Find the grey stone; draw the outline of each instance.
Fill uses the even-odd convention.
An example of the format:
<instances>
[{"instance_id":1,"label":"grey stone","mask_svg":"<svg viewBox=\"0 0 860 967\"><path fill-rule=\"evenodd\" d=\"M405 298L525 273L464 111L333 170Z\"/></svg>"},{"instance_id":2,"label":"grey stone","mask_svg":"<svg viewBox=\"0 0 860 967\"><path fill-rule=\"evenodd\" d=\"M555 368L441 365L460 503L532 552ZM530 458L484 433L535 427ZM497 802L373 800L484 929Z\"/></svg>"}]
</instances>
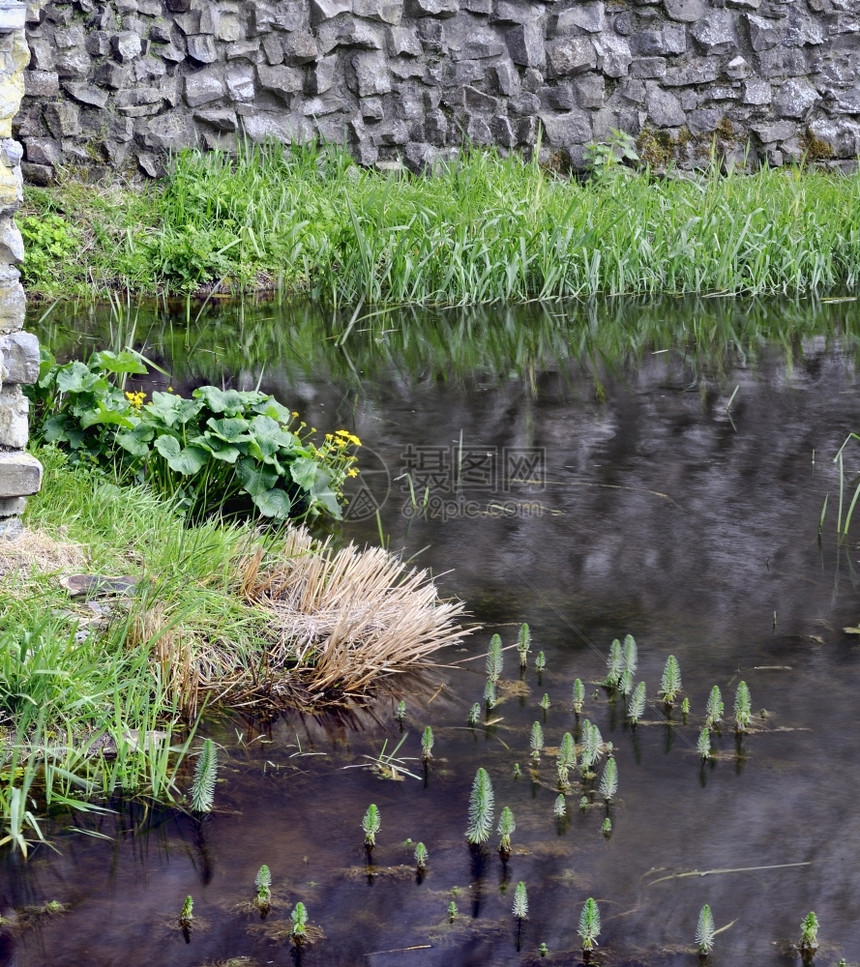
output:
<instances>
[{"instance_id":1,"label":"grey stone","mask_svg":"<svg viewBox=\"0 0 860 967\"><path fill-rule=\"evenodd\" d=\"M578 102L580 107L590 109L598 109L603 106L606 94L606 86L604 77L596 73L589 73L576 78L572 86L576 92Z\"/></svg>"},{"instance_id":2,"label":"grey stone","mask_svg":"<svg viewBox=\"0 0 860 967\"><path fill-rule=\"evenodd\" d=\"M793 137L798 133L798 126L788 121L778 121L776 122L754 123L750 126L752 132L756 134L763 143L774 143L784 141Z\"/></svg>"},{"instance_id":3,"label":"grey stone","mask_svg":"<svg viewBox=\"0 0 860 967\"><path fill-rule=\"evenodd\" d=\"M301 92L303 88L304 78L302 71L295 68L279 65L270 67L261 64L257 69L258 76L261 88L265 90L270 90L279 95L292 95Z\"/></svg>"},{"instance_id":4,"label":"grey stone","mask_svg":"<svg viewBox=\"0 0 860 967\"><path fill-rule=\"evenodd\" d=\"M107 92L91 84L84 82L67 82L63 84L63 88L77 101L84 104L100 108L104 108L108 101L109 97Z\"/></svg>"},{"instance_id":5,"label":"grey stone","mask_svg":"<svg viewBox=\"0 0 860 967\"><path fill-rule=\"evenodd\" d=\"M185 79L185 101L191 108L225 97L226 89L223 79L220 74L207 71L202 71L197 73L188 75Z\"/></svg>"},{"instance_id":6,"label":"grey stone","mask_svg":"<svg viewBox=\"0 0 860 967\"><path fill-rule=\"evenodd\" d=\"M253 67L249 65L233 65L226 70L225 79L228 95L233 101L252 101L255 93L255 75Z\"/></svg>"},{"instance_id":7,"label":"grey stone","mask_svg":"<svg viewBox=\"0 0 860 967\"><path fill-rule=\"evenodd\" d=\"M677 127L684 124L686 120L686 116L680 105L678 98L673 94L661 88L656 81L647 81L646 86L646 108L651 122L658 127Z\"/></svg>"},{"instance_id":8,"label":"grey stone","mask_svg":"<svg viewBox=\"0 0 860 967\"><path fill-rule=\"evenodd\" d=\"M144 145L148 148L164 152L177 150L181 148L193 146L197 139L193 117L182 111L174 111L157 116L148 123L143 139Z\"/></svg>"},{"instance_id":9,"label":"grey stone","mask_svg":"<svg viewBox=\"0 0 860 967\"><path fill-rule=\"evenodd\" d=\"M193 117L202 123L211 127L220 132L229 133L233 132L237 130L237 119L235 110L227 108L202 110L194 112Z\"/></svg>"},{"instance_id":10,"label":"grey stone","mask_svg":"<svg viewBox=\"0 0 860 967\"><path fill-rule=\"evenodd\" d=\"M730 11L717 9L712 11L700 20L691 30L691 35L700 47L708 54L724 54L729 53L737 49L737 39L734 26L734 18Z\"/></svg>"},{"instance_id":11,"label":"grey stone","mask_svg":"<svg viewBox=\"0 0 860 967\"><path fill-rule=\"evenodd\" d=\"M745 81L743 85L743 103L751 105L765 105L771 103L772 95L771 86L768 81L758 78L753 78Z\"/></svg>"},{"instance_id":12,"label":"grey stone","mask_svg":"<svg viewBox=\"0 0 860 967\"><path fill-rule=\"evenodd\" d=\"M391 77L387 67L385 54L375 51L362 51L354 55L352 59L352 65L355 72L357 94L362 97L388 93L392 88Z\"/></svg>"},{"instance_id":13,"label":"grey stone","mask_svg":"<svg viewBox=\"0 0 860 967\"><path fill-rule=\"evenodd\" d=\"M592 128L588 114L584 112L569 112L565 114L548 114L543 112L538 116L545 133L545 143L551 147L568 148L572 145L581 145L588 144L592 139Z\"/></svg>"},{"instance_id":14,"label":"grey stone","mask_svg":"<svg viewBox=\"0 0 860 967\"><path fill-rule=\"evenodd\" d=\"M28 437L28 401L18 384L0 388L0 447L7 447L17 449L22 449L27 445ZM0 481L0 496L22 496L32 491L23 490L16 493L3 493L4 485ZM5 469L4 462L0 460L0 475Z\"/></svg>"},{"instance_id":15,"label":"grey stone","mask_svg":"<svg viewBox=\"0 0 860 967\"><path fill-rule=\"evenodd\" d=\"M353 0L353 11L354 15L376 20L391 25L397 25L402 21L403 4L394 0Z\"/></svg>"},{"instance_id":16,"label":"grey stone","mask_svg":"<svg viewBox=\"0 0 860 967\"><path fill-rule=\"evenodd\" d=\"M313 63L319 55L319 52L316 41L312 34L306 31L297 31L289 34L283 41L284 55L287 64L294 66Z\"/></svg>"},{"instance_id":17,"label":"grey stone","mask_svg":"<svg viewBox=\"0 0 860 967\"><path fill-rule=\"evenodd\" d=\"M56 138L74 137L80 133L80 110L77 105L66 102L48 103L44 109L44 117L50 133Z\"/></svg>"},{"instance_id":18,"label":"grey stone","mask_svg":"<svg viewBox=\"0 0 860 967\"><path fill-rule=\"evenodd\" d=\"M635 32L631 37L630 43L632 54L640 56L661 56L685 53L687 46L687 39L686 30L682 24L665 24L661 29L646 29Z\"/></svg>"},{"instance_id":19,"label":"grey stone","mask_svg":"<svg viewBox=\"0 0 860 967\"><path fill-rule=\"evenodd\" d=\"M20 529L16 531L13 523L5 519L12 517L19 517L23 514L26 507L26 498L19 496L15 497L0 498L0 518L4 519L0 525L0 532L4 538L8 538L23 530L23 525L19 520L18 524Z\"/></svg>"},{"instance_id":20,"label":"grey stone","mask_svg":"<svg viewBox=\"0 0 860 967\"><path fill-rule=\"evenodd\" d=\"M45 98L51 98L59 94L59 79L56 71L24 71L24 92L26 97Z\"/></svg>"},{"instance_id":21,"label":"grey stone","mask_svg":"<svg viewBox=\"0 0 860 967\"><path fill-rule=\"evenodd\" d=\"M807 80L800 78L790 78L782 85L774 99L774 109L777 115L786 118L804 118L820 98L817 92Z\"/></svg>"},{"instance_id":22,"label":"grey stone","mask_svg":"<svg viewBox=\"0 0 860 967\"><path fill-rule=\"evenodd\" d=\"M200 34L188 35L186 41L187 55L194 60L200 63L207 64L214 63L218 58L215 40L211 35Z\"/></svg>"},{"instance_id":23,"label":"grey stone","mask_svg":"<svg viewBox=\"0 0 860 967\"><path fill-rule=\"evenodd\" d=\"M810 45L819 45L824 43L825 37L823 26L808 15L797 9L791 9L787 17L784 42L788 46L800 47Z\"/></svg>"},{"instance_id":24,"label":"grey stone","mask_svg":"<svg viewBox=\"0 0 860 967\"><path fill-rule=\"evenodd\" d=\"M62 152L61 141L49 138L26 138L25 143L26 157L27 161L35 164L56 166L62 162Z\"/></svg>"},{"instance_id":25,"label":"grey stone","mask_svg":"<svg viewBox=\"0 0 860 967\"><path fill-rule=\"evenodd\" d=\"M404 6L406 15L413 17L422 17L426 16L443 17L452 16L458 12L458 0L405 0Z\"/></svg>"},{"instance_id":26,"label":"grey stone","mask_svg":"<svg viewBox=\"0 0 860 967\"><path fill-rule=\"evenodd\" d=\"M706 12L706 8L703 0L664 0L664 6L669 17L674 20L684 22L694 22L702 18Z\"/></svg>"},{"instance_id":27,"label":"grey stone","mask_svg":"<svg viewBox=\"0 0 860 967\"><path fill-rule=\"evenodd\" d=\"M594 38L595 50L598 56L598 68L607 76L611 78L625 77L629 72L633 58L627 39L607 32Z\"/></svg>"},{"instance_id":28,"label":"grey stone","mask_svg":"<svg viewBox=\"0 0 860 967\"><path fill-rule=\"evenodd\" d=\"M528 23L514 26L506 31L505 37L510 56L514 63L524 67L541 68L545 60L545 52L543 31L539 23L533 21Z\"/></svg>"},{"instance_id":29,"label":"grey stone","mask_svg":"<svg viewBox=\"0 0 860 967\"><path fill-rule=\"evenodd\" d=\"M561 12L554 18L553 31L553 36L564 36L581 29L591 33L599 33L606 29L605 5L603 0L592 0L592 2L581 3Z\"/></svg>"},{"instance_id":30,"label":"grey stone","mask_svg":"<svg viewBox=\"0 0 860 967\"><path fill-rule=\"evenodd\" d=\"M331 89L337 76L339 60L336 54L322 58L315 64L308 77L308 92L313 95L322 95Z\"/></svg>"},{"instance_id":31,"label":"grey stone","mask_svg":"<svg viewBox=\"0 0 860 967\"><path fill-rule=\"evenodd\" d=\"M726 74L730 79L742 79L748 76L751 71L751 67L748 61L743 56L739 55L729 61L725 68Z\"/></svg>"},{"instance_id":32,"label":"grey stone","mask_svg":"<svg viewBox=\"0 0 860 967\"><path fill-rule=\"evenodd\" d=\"M778 44L780 37L777 22L755 15L749 14L746 18L748 26L751 46L756 51L768 50Z\"/></svg>"},{"instance_id":33,"label":"grey stone","mask_svg":"<svg viewBox=\"0 0 860 967\"><path fill-rule=\"evenodd\" d=\"M39 343L36 336L28 332L20 331L14 333L0 336L0 384L32 384L38 379L40 362Z\"/></svg>"},{"instance_id":34,"label":"grey stone","mask_svg":"<svg viewBox=\"0 0 860 967\"><path fill-rule=\"evenodd\" d=\"M666 73L667 67L667 62L665 57L646 57L636 59L632 61L629 72L631 76L638 78L644 78L655 79L663 77Z\"/></svg>"},{"instance_id":35,"label":"grey stone","mask_svg":"<svg viewBox=\"0 0 860 967\"><path fill-rule=\"evenodd\" d=\"M389 53L394 56L404 55L418 58L422 53L423 49L415 29L411 26L396 26L389 29L388 49Z\"/></svg>"},{"instance_id":36,"label":"grey stone","mask_svg":"<svg viewBox=\"0 0 860 967\"><path fill-rule=\"evenodd\" d=\"M19 537L24 531L23 523L20 517L16 515L11 515L0 520L0 539L9 540Z\"/></svg>"},{"instance_id":37,"label":"grey stone","mask_svg":"<svg viewBox=\"0 0 860 967\"><path fill-rule=\"evenodd\" d=\"M597 66L597 53L593 43L588 37L578 36L553 41L546 45L546 50L549 66L554 76L561 77L592 70Z\"/></svg>"},{"instance_id":38,"label":"grey stone","mask_svg":"<svg viewBox=\"0 0 860 967\"><path fill-rule=\"evenodd\" d=\"M310 5L310 15L311 23L317 25L324 21L329 20L341 14L351 12L351 6L349 0L311 0Z\"/></svg>"},{"instance_id":39,"label":"grey stone","mask_svg":"<svg viewBox=\"0 0 860 967\"><path fill-rule=\"evenodd\" d=\"M130 31L125 31L115 35L111 39L111 49L116 60L124 63L132 60L141 55L143 48L142 42L139 35Z\"/></svg>"}]
</instances>

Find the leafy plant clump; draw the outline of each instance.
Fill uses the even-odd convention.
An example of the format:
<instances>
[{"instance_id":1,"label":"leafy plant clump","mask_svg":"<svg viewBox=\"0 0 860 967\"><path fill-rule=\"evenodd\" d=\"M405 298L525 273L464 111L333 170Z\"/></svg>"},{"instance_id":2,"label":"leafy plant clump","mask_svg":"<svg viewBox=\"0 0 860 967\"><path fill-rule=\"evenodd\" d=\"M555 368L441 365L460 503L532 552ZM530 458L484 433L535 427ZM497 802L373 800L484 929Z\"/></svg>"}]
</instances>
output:
<instances>
[{"instance_id":1,"label":"leafy plant clump","mask_svg":"<svg viewBox=\"0 0 860 967\"><path fill-rule=\"evenodd\" d=\"M298 415L264 392L225 390L212 386L199 387L189 399L170 392L155 392L147 403L143 391L129 392L123 389L126 377L148 372L138 356L130 352L98 352L86 363L74 361L60 365L50 353L43 352L39 381L27 390L33 409L32 440L55 444L73 457L117 473L120 479L145 483L152 490L175 501L191 522L214 516L257 515L268 519L341 517L339 500L345 480L357 474L353 449L361 444L359 438L345 429L326 435L321 447L314 444L304 422L296 425Z\"/></svg>"}]
</instances>

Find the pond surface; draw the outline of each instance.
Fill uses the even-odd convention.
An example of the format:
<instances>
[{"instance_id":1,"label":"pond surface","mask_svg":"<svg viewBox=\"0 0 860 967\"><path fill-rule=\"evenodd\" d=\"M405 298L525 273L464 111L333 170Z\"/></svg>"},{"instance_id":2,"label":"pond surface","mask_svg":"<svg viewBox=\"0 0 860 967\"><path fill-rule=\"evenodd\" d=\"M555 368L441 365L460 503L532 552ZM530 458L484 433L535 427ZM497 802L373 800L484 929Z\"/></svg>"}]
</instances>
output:
<instances>
[{"instance_id":1,"label":"pond surface","mask_svg":"<svg viewBox=\"0 0 860 967\"><path fill-rule=\"evenodd\" d=\"M713 964L797 965L801 919L813 909L821 922L818 965L860 961L856 900L860 893L860 820L854 776L860 679L860 639L842 631L860 620L856 541L836 542L837 449L860 424L857 367L858 303L675 302L374 316L350 323L287 307L208 307L198 320L141 311L90 320L55 309L41 324L40 337L83 356L129 334L183 391L205 381L270 390L321 429L347 428L361 436L364 491L354 494L341 537L377 544L381 527L390 548L433 570L446 593L463 597L480 629L442 657L450 665L393 684L372 708L336 717L287 714L264 730L240 721L210 723L210 734L223 745L215 812L205 820L131 810L100 823L106 840L59 832L26 863L4 854L2 894L10 917L55 899L70 909L9 937L5 963L19 966L261 964L362 965L579 964L579 913L587 896L597 900L603 922L594 961L605 964L693 964L698 910L709 903L716 927ZM555 752L567 730L579 739L585 718L597 726L617 761L619 791L607 808L594 783L572 780L565 819L558 818ZM495 829L482 856L465 844L470 789L478 766L489 771L497 815L508 804L516 817L512 857L502 864ZM648 705L635 729L602 686L611 641L634 635ZM530 623L533 652L521 679L516 650L506 650L499 705L473 729L466 723L472 703L483 703L486 647L494 631L511 647L522 621ZM657 695L665 659L677 657L691 711L667 713ZM696 747L713 685L722 689L727 721L712 736L714 758L704 763ZM288 944L289 912L300 899L323 936L299 955ZM738 682L748 683L753 713L752 731L737 739L731 711ZM260 864L271 868L274 903L265 920L250 905ZM366 861L360 820L371 802L382 816L371 868ZM186 895L194 896L195 923L187 942L174 923ZM517 882L527 884L530 917L518 926L511 912ZM547 747L535 767L529 739L534 721L541 722ZM415 876L411 842L422 841L430 854L425 877ZM421 733L430 724L436 740L429 768L420 763ZM372 763L394 752L399 778L383 778ZM574 679L586 685L582 716L570 710ZM860 451L848 449L845 464L853 483ZM393 714L401 698L408 708L402 730ZM820 542L818 520L830 494Z\"/></svg>"}]
</instances>

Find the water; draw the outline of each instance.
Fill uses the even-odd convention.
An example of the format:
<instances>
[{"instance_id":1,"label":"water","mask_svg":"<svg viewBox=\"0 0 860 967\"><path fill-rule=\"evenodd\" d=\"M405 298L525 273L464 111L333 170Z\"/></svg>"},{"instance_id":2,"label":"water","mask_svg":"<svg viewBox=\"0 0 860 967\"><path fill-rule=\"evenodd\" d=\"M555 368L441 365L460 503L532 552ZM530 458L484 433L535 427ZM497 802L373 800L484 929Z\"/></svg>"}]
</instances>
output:
<instances>
[{"instance_id":1,"label":"water","mask_svg":"<svg viewBox=\"0 0 860 967\"><path fill-rule=\"evenodd\" d=\"M579 913L587 896L597 899L603 923L595 960L609 964L690 964L698 910L708 902L718 928L713 963L790 964L805 913L814 909L821 921L819 963L860 960L854 910L860 830L852 779L860 666L857 639L841 629L858 623L856 546L835 541L837 490L833 455L860 420L856 372L856 305L705 304L612 304L610 312L514 311L371 320L334 348L337 322L268 307L241 315L226 306L191 330L175 325L169 340L140 313L136 337L179 390L205 379L270 389L321 428L347 427L360 435L371 504L355 504L341 536L377 543L380 524L391 548L432 569L445 593L462 596L482 628L444 656L451 665L393 683L372 707L337 716L285 715L266 728L236 718L212 721L207 731L223 745L215 812L201 824L170 811L127 810L97 823L106 840L60 831L26 863L5 857L2 890L9 916L19 919L5 962L20 965L198 965L223 963L359 965L532 964L543 941L549 965L580 962ZM584 712L615 750L620 788L608 811L598 793L573 785L564 822L552 815L558 791L553 746L580 727L569 707L576 677L587 683ZM479 765L492 776L497 809L510 805L518 822L507 866L498 857L495 830L482 857L465 843L470 786ZM650 703L636 729L601 687L611 640L633 634ZM494 724L468 729L467 710L484 695L486 645L495 630L511 646L524 620L534 635L530 666L520 681L516 652L508 649ZM704 764L695 750L708 693L715 683L722 689L728 720L714 740L716 758ZM677 707L668 721L656 691L667 655L677 656L691 711L686 725ZM288 943L289 912L300 899L323 936L298 956ZM730 722L736 685L748 683L754 712L752 732L737 741ZM256 872L263 862L272 870L274 903L265 921L250 905ZM373 801L383 820L370 870L364 853L361 817ZM531 913L519 931L511 912L515 884L527 884ZM394 752L410 775L382 779L372 763ZM187 943L175 920L187 894L194 897L195 923ZM548 748L533 771L528 733L541 720ZM430 858L424 880L416 879L409 842L424 841ZM434 758L425 772L419 759L421 733L428 723L435 733ZM69 905L65 915L39 917L32 911L53 899ZM393 715L401 697L409 709L402 733ZM65 326L58 309L50 320L56 345ZM816 538L825 493L830 500L821 543ZM547 656L541 677L532 663L539 649Z\"/></svg>"}]
</instances>

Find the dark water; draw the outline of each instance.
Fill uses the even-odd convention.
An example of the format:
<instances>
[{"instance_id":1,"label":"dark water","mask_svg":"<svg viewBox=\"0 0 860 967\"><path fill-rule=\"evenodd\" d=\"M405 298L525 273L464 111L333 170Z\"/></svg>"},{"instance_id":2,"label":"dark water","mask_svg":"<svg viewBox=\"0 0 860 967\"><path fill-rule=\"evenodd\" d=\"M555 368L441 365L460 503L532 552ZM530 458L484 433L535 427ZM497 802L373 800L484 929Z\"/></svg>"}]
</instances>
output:
<instances>
[{"instance_id":1,"label":"dark water","mask_svg":"<svg viewBox=\"0 0 860 967\"><path fill-rule=\"evenodd\" d=\"M6 962L18 965L198 965L222 963L353 965L532 964L545 941L548 965L580 963L579 914L586 897L597 899L603 921L596 961L611 964L693 964L697 912L708 902L717 928L713 964L791 965L802 918L813 909L821 922L818 964L859 961L860 823L854 774L860 678L858 639L842 631L859 620L857 542L836 543L837 474L832 458L849 432L860 427L856 366L858 304L613 304L602 309L506 311L364 321L337 347L344 322L286 310L221 308L187 328L179 321L166 333L140 312L135 337L179 389L206 380L270 389L320 428L346 427L361 436L367 494L355 496L342 537L378 542L377 508L389 546L433 570L445 592L463 597L482 629L444 658L462 664L398 683L372 708L336 719L288 714L262 732L239 721L210 724L223 749L215 813L201 824L175 814L128 813L102 821L103 840L60 832L26 864L8 857L2 872L5 901L19 916L51 899L70 905L68 913L18 931ZM587 683L584 713L613 745L620 780L608 837L600 830L608 811L597 793L583 812L576 781L563 822L552 814L557 792L554 754L545 752L533 777L528 754L531 725L541 720L548 750L578 726L569 704L576 677ZM505 688L491 727L467 728L467 710L484 695L484 651L494 630L510 645L524 620L547 661L542 677L530 665L521 688ZM482 858L465 843L470 786L479 765L492 776L497 811L509 804L517 820L512 859L501 864L495 831ZM601 687L611 640L633 634L650 702L635 730ZM750 685L755 727L738 742L728 720L714 742L718 757L703 765L696 746L711 685L720 685L729 721L738 681ZM669 722L655 697L668 654L677 656L691 710L686 724L677 708ZM399 759L420 778L382 779L368 766L402 738L392 712L401 697L409 708ZM289 912L299 899L324 935L298 958L288 943ZM256 872L263 862L271 868L275 902L265 921L249 907ZM365 864L361 818L372 801L382 820L372 871ZM511 912L515 884L522 879L529 890L529 919L518 929ZM115 314L80 345L103 344L131 322ZM188 943L174 925L183 900L192 894L196 921ZM425 842L430 860L424 881L415 878L408 840ZM43 326L58 347L73 323L57 309ZM421 731L430 724L437 742L426 776L419 760ZM510 650L502 678L519 683L516 652ZM831 495L821 543L816 537L825 494ZM859 462L856 448L845 458L851 482ZM405 472L419 501L427 512L416 516ZM460 917L448 922L452 898Z\"/></svg>"}]
</instances>

